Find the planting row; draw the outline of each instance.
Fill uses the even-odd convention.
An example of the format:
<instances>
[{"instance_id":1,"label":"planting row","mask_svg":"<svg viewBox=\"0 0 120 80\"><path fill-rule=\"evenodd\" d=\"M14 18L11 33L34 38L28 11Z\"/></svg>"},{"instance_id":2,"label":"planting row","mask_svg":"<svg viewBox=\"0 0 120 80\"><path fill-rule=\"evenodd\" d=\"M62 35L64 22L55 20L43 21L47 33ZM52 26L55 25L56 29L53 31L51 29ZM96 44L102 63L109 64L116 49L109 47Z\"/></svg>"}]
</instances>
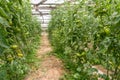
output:
<instances>
[{"instance_id":1,"label":"planting row","mask_svg":"<svg viewBox=\"0 0 120 80\"><path fill-rule=\"evenodd\" d=\"M29 63L32 62L32 59L31 59L34 53L38 43L39 43L40 35L40 25L35 18L32 17L31 12L31 7L28 0L0 0L0 80L21 80L25 74L26 74L29 69Z\"/></svg>"},{"instance_id":2,"label":"planting row","mask_svg":"<svg viewBox=\"0 0 120 80\"><path fill-rule=\"evenodd\" d=\"M80 0L82 1L77 1L74 3L65 3L65 5L60 7L52 12L52 18L49 24L49 37L52 45L57 56L59 56L65 63L65 67L70 71L68 75L65 76L65 80L98 80L98 78L102 78L106 80L119 80L120 78L120 29L120 1L118 0ZM96 65L103 66L107 72L102 74L97 71L99 70L92 67Z\"/></svg>"}]
</instances>

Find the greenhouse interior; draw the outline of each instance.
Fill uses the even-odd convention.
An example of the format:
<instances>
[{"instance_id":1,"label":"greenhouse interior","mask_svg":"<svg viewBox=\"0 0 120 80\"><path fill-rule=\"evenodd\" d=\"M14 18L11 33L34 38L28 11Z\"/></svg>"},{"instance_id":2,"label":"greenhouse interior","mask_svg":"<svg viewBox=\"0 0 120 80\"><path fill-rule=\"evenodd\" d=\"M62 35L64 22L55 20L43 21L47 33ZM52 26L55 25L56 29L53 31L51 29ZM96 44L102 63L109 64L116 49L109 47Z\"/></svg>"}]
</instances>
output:
<instances>
[{"instance_id":1,"label":"greenhouse interior","mask_svg":"<svg viewBox=\"0 0 120 80\"><path fill-rule=\"evenodd\" d=\"M120 80L120 0L0 0L0 80Z\"/></svg>"}]
</instances>

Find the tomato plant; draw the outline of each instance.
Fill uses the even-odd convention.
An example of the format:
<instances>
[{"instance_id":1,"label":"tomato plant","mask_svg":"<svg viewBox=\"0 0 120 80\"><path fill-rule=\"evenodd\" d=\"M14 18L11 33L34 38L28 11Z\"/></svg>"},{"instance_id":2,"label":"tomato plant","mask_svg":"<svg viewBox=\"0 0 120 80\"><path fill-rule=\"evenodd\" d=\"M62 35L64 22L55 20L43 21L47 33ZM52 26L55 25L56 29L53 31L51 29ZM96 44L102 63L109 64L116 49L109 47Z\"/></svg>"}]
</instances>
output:
<instances>
[{"instance_id":1,"label":"tomato plant","mask_svg":"<svg viewBox=\"0 0 120 80\"><path fill-rule=\"evenodd\" d=\"M28 69L28 62L29 64L27 57L32 54L34 54L35 46L32 45L37 45L39 41L40 33L41 32L40 25L35 18L32 17L31 6L29 2L29 0L0 0L0 80L21 80L26 73L27 73Z\"/></svg>"},{"instance_id":2,"label":"tomato plant","mask_svg":"<svg viewBox=\"0 0 120 80\"><path fill-rule=\"evenodd\" d=\"M120 1L118 0L82 0L80 1L76 1L77 4L73 5L74 4L67 3L63 6L59 7L50 14L52 14L52 18L49 24L49 37L53 46L57 56L61 57L66 64L65 64L67 69L68 68L71 72L71 76L72 76L70 80L97 80L99 76L100 77L104 78L106 80L110 80L110 78L113 80L119 80L120 78L119 76L120 72L119 66L120 66L120 28L119 29L120 21ZM92 66L97 64L98 66L98 64L103 66L106 68L107 72L107 74L101 76L100 74L95 76L93 73L98 71L92 68ZM112 75L108 73L110 71L112 71Z\"/></svg>"}]
</instances>

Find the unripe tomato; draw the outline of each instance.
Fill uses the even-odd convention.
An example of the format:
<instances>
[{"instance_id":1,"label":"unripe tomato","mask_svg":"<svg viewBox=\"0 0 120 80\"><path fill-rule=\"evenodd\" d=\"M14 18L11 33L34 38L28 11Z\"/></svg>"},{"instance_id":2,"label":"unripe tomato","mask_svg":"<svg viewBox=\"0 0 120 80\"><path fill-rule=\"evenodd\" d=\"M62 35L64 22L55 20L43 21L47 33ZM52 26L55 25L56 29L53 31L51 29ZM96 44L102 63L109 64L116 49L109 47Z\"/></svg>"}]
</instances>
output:
<instances>
[{"instance_id":1,"label":"unripe tomato","mask_svg":"<svg viewBox=\"0 0 120 80\"><path fill-rule=\"evenodd\" d=\"M29 32L24 33L27 35L29 35Z\"/></svg>"},{"instance_id":2,"label":"unripe tomato","mask_svg":"<svg viewBox=\"0 0 120 80\"><path fill-rule=\"evenodd\" d=\"M18 53L22 53L20 49L17 49L16 52Z\"/></svg>"},{"instance_id":3,"label":"unripe tomato","mask_svg":"<svg viewBox=\"0 0 120 80\"><path fill-rule=\"evenodd\" d=\"M11 27L13 23L11 22L13 21L9 21L9 24Z\"/></svg>"},{"instance_id":4,"label":"unripe tomato","mask_svg":"<svg viewBox=\"0 0 120 80\"><path fill-rule=\"evenodd\" d=\"M100 36L100 34L97 34L97 38L101 37Z\"/></svg>"},{"instance_id":5,"label":"unripe tomato","mask_svg":"<svg viewBox=\"0 0 120 80\"><path fill-rule=\"evenodd\" d=\"M17 57L23 57L23 54L21 53L16 54L19 56Z\"/></svg>"},{"instance_id":6,"label":"unripe tomato","mask_svg":"<svg viewBox=\"0 0 120 80\"><path fill-rule=\"evenodd\" d=\"M11 48L13 49L17 49L19 47L16 45L12 45Z\"/></svg>"},{"instance_id":7,"label":"unripe tomato","mask_svg":"<svg viewBox=\"0 0 120 80\"><path fill-rule=\"evenodd\" d=\"M17 27L16 30L18 32L22 31L21 30L21 29Z\"/></svg>"},{"instance_id":8,"label":"unripe tomato","mask_svg":"<svg viewBox=\"0 0 120 80\"><path fill-rule=\"evenodd\" d=\"M106 34L110 34L110 28L106 27L104 27L104 30Z\"/></svg>"},{"instance_id":9,"label":"unripe tomato","mask_svg":"<svg viewBox=\"0 0 120 80\"><path fill-rule=\"evenodd\" d=\"M19 50L16 50L18 58L19 57L23 57L23 55L20 49L18 49Z\"/></svg>"},{"instance_id":10,"label":"unripe tomato","mask_svg":"<svg viewBox=\"0 0 120 80\"><path fill-rule=\"evenodd\" d=\"M8 57L7 60L11 62L12 60L13 62L13 57Z\"/></svg>"},{"instance_id":11,"label":"unripe tomato","mask_svg":"<svg viewBox=\"0 0 120 80\"><path fill-rule=\"evenodd\" d=\"M10 55L7 56L7 61L11 62L12 60L13 62L13 57Z\"/></svg>"}]
</instances>

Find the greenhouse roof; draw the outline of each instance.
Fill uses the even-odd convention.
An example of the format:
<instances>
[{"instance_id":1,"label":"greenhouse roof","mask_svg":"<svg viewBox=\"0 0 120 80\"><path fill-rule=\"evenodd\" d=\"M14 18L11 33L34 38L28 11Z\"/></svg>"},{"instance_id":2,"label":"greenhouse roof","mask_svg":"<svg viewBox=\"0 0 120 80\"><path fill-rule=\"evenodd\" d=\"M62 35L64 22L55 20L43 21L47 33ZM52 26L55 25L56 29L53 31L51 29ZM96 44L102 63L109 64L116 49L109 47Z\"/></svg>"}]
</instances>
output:
<instances>
[{"instance_id":1,"label":"greenhouse roof","mask_svg":"<svg viewBox=\"0 0 120 80\"><path fill-rule=\"evenodd\" d=\"M70 2L74 0L31 0L32 13L34 17L35 15L38 19L38 21L40 21L42 27L48 28L47 27L49 22L51 18L50 11L51 13L51 10L55 9L57 5L61 5L62 4L66 1L70 1Z\"/></svg>"}]
</instances>

